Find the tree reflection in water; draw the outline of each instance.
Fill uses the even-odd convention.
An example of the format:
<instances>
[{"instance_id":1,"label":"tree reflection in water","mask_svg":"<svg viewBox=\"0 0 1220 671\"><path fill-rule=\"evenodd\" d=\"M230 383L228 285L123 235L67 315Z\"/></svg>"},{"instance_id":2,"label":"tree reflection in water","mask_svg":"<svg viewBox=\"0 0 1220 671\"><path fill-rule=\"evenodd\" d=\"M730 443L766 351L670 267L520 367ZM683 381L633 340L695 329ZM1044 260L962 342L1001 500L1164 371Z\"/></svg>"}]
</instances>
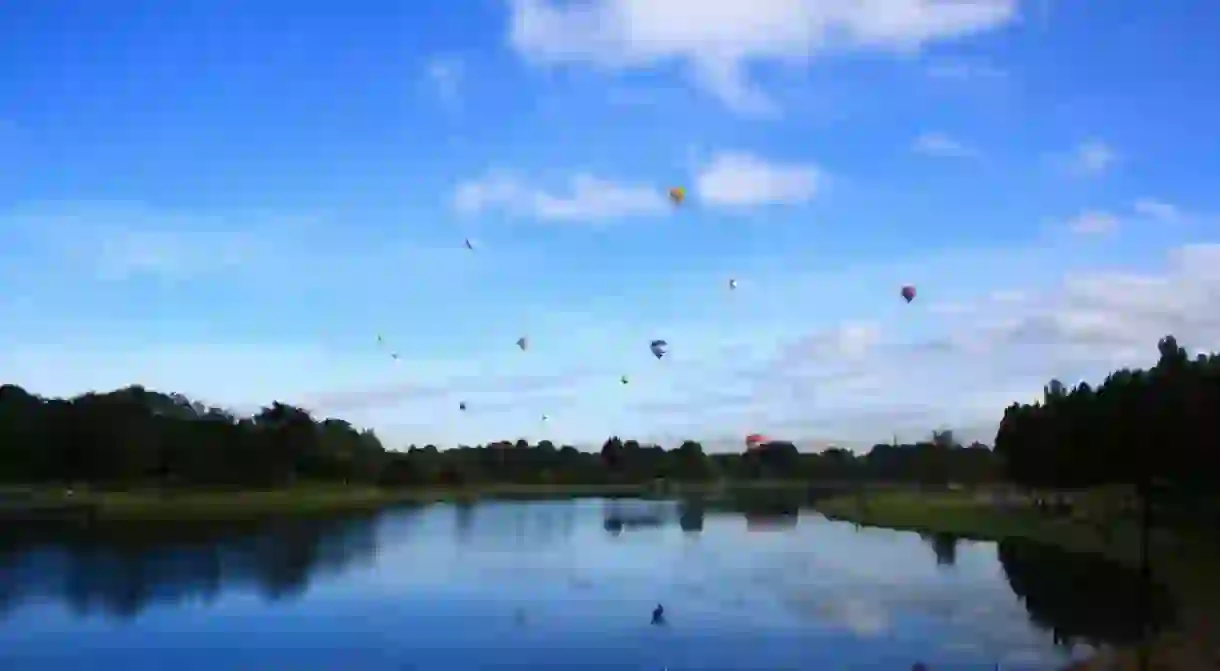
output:
<instances>
[{"instance_id":1,"label":"tree reflection in water","mask_svg":"<svg viewBox=\"0 0 1220 671\"><path fill-rule=\"evenodd\" d=\"M289 599L306 592L312 579L372 560L376 555L378 517L372 516L221 526L182 525L126 525L45 537L7 533L0 541L0 616L32 601L58 601L82 616L132 617L155 603L208 602L227 592L249 592L267 599ZM1052 632L1060 643L1129 644L1141 636L1139 573L1094 556L1077 554L1027 542L1005 541L999 544L997 556L1013 592L1022 602L1033 624ZM741 505L723 511L708 501L688 500L674 506L610 506L603 521L607 529L618 530L659 524L674 525L691 534L703 531L707 515L744 515L749 528L787 528L797 523L795 510L777 504ZM493 506L484 511L458 510L455 521L458 527L480 527L475 535L493 540L503 535L516 541L522 531L505 514L552 516L523 526L532 544L553 538L574 524L572 508L502 510ZM958 559L958 538L944 534L926 536L939 566L952 566ZM1173 611L1166 591L1157 588L1151 596L1148 615L1154 627L1171 623ZM386 523L401 527L406 521L397 513ZM477 521L486 517L487 529Z\"/></svg>"},{"instance_id":2,"label":"tree reflection in water","mask_svg":"<svg viewBox=\"0 0 1220 671\"><path fill-rule=\"evenodd\" d=\"M920 537L930 545L935 555L937 566L952 567L956 564L957 554L957 546L962 538L954 534L942 533L921 533Z\"/></svg>"},{"instance_id":3,"label":"tree reflection in water","mask_svg":"<svg viewBox=\"0 0 1220 671\"><path fill-rule=\"evenodd\" d=\"M1075 643L1129 645L1140 642L1144 628L1142 619L1146 618L1153 632L1173 623L1174 609L1169 593L1162 587L1154 584L1149 590L1146 612L1141 614L1141 593L1144 584L1138 571L1092 554L1074 553L1051 546L1022 541L1010 540L998 543L998 557L1012 591L1021 600L1034 624L1052 632L1057 643L1067 646Z\"/></svg>"},{"instance_id":4,"label":"tree reflection in water","mask_svg":"<svg viewBox=\"0 0 1220 671\"><path fill-rule=\"evenodd\" d=\"M375 515L324 519L298 520L232 525L192 524L138 524L108 525L45 538L35 533L6 537L0 551L0 618L30 600L60 601L81 617L97 614L123 618L133 617L153 603L211 602L224 591L253 591L272 601L301 595L314 577L345 570L354 564L371 562L376 552Z\"/></svg>"}]
</instances>

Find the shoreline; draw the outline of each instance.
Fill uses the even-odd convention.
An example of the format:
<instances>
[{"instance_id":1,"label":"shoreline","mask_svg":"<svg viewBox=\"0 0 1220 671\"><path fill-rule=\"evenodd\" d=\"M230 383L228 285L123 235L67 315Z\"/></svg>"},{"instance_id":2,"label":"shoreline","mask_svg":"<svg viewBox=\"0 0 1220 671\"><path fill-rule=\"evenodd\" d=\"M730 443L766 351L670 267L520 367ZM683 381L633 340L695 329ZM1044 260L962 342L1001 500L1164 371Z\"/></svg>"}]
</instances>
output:
<instances>
[{"instance_id":1,"label":"shoreline","mask_svg":"<svg viewBox=\"0 0 1220 671\"><path fill-rule=\"evenodd\" d=\"M42 487L27 489L20 498L10 497L7 516L20 521L23 511L31 514L25 521L38 522L41 511L51 509L86 511L81 517L91 522L233 522L256 521L263 518L300 517L374 511L399 505L457 502L511 498L579 498L583 497L649 495L649 487L634 485L551 486L512 485L442 488L387 488L325 484L304 484L283 488L259 490L216 490L134 489L127 491L112 491L83 488L72 491Z\"/></svg>"},{"instance_id":2,"label":"shoreline","mask_svg":"<svg viewBox=\"0 0 1220 671\"><path fill-rule=\"evenodd\" d=\"M828 519L902 531L955 534L969 540L998 541L1007 538L1020 538L1052 545L1071 551L1098 554L1128 566L1139 566L1138 528L1129 521L1103 525L1076 520L1048 519L1029 509L1006 509L966 493L873 492L865 497L833 497L813 506ZM1157 635L1148 646L1149 669L1175 671L1220 668L1220 582L1220 553L1216 546L1163 530L1151 536L1150 550L1155 579L1170 591L1178 608L1179 621L1172 628ZM1138 648L1102 648L1092 659L1071 664L1062 671L1134 671L1138 668Z\"/></svg>"},{"instance_id":3,"label":"shoreline","mask_svg":"<svg viewBox=\"0 0 1220 671\"><path fill-rule=\"evenodd\" d=\"M805 491L812 485L801 481L760 481L748 482L589 484L485 484L454 487L403 487L395 488L327 483L305 483L274 489L213 489L133 488L129 490L94 489L86 486L71 490L44 486L14 487L0 491L9 518L20 522L23 510L32 514L25 521L36 522L34 513L44 509L87 510L89 520L103 522L146 521L176 522L205 521L213 522L254 521L263 518L369 512L398 505L524 499L534 500L615 497L668 498L691 496L715 499L734 493L792 493Z\"/></svg>"}]
</instances>

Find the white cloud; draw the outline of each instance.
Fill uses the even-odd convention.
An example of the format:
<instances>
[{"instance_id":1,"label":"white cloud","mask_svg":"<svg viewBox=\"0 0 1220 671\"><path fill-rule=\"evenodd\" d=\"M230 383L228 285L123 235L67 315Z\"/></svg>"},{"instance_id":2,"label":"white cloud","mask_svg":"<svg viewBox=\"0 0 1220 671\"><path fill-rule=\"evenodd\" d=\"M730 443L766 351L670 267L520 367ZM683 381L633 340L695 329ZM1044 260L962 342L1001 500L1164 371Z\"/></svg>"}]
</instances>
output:
<instances>
[{"instance_id":1,"label":"white cloud","mask_svg":"<svg viewBox=\"0 0 1220 671\"><path fill-rule=\"evenodd\" d=\"M526 58L539 64L584 64L611 70L638 69L673 63L684 66L693 80L735 110L748 113L774 112L776 104L749 79L750 65L766 62L803 66L821 54L848 51L908 52L927 44L981 33L1004 26L1017 18L1017 0L880 0L868 2L849 0L596 0L578 3L560 3L549 0L510 0L512 11L509 41Z\"/></svg>"},{"instance_id":2,"label":"white cloud","mask_svg":"<svg viewBox=\"0 0 1220 671\"><path fill-rule=\"evenodd\" d=\"M1080 143L1069 152L1059 158L1059 162L1068 173L1076 176L1087 177L1099 176L1108 172L1118 161L1120 157L1114 149L1103 141L1094 139Z\"/></svg>"},{"instance_id":3,"label":"white cloud","mask_svg":"<svg viewBox=\"0 0 1220 671\"><path fill-rule=\"evenodd\" d=\"M916 137L912 144L913 151L925 155L939 157L962 158L976 155L976 150L945 134L936 132L927 132Z\"/></svg>"},{"instance_id":4,"label":"white cloud","mask_svg":"<svg viewBox=\"0 0 1220 671\"><path fill-rule=\"evenodd\" d=\"M1118 217L1111 213L1098 210L1086 210L1068 220L1067 225L1071 232L1083 235L1098 235L1111 233L1118 229L1120 222Z\"/></svg>"},{"instance_id":5,"label":"white cloud","mask_svg":"<svg viewBox=\"0 0 1220 671\"><path fill-rule=\"evenodd\" d=\"M1083 379L1098 384L1107 372L1126 366L1148 366L1155 362L1157 340L1170 333L1193 351L1220 351L1220 318L1212 307L1220 298L1220 245L1194 245L1171 251L1167 270L1160 272L1105 271L1068 272L1058 283L1040 291L1028 290L1015 302L998 293L957 314L943 317L942 335L906 342L875 342L866 355L849 361L831 356L813 358L790 349L778 349L774 359L752 380L777 422L787 422L792 436L816 430L823 435L849 436L864 426L876 426L872 436L860 436L858 445L884 438L889 429L916 438L941 422L956 427L963 438L991 440L1003 407L1014 400L1029 401L1039 396L1044 382L1055 376L1070 384ZM861 378L879 383L861 394L850 389ZM811 417L810 406L819 406L822 418ZM927 390L931 383L938 390L930 400Z\"/></svg>"},{"instance_id":6,"label":"white cloud","mask_svg":"<svg viewBox=\"0 0 1220 671\"><path fill-rule=\"evenodd\" d=\"M508 173L492 173L481 178L458 184L452 201L459 212L473 214L498 209L517 215L549 221L600 221L637 216L653 216L665 213L670 209L663 190L650 186L620 184L588 174L577 174L570 179L567 190L563 192L554 192L530 185Z\"/></svg>"},{"instance_id":7,"label":"white cloud","mask_svg":"<svg viewBox=\"0 0 1220 671\"><path fill-rule=\"evenodd\" d=\"M714 206L736 207L759 205L789 205L805 203L813 199L823 179L822 173L815 165L772 163L753 155L741 152L725 152L716 155L702 167L695 179L695 191L702 202Z\"/></svg>"},{"instance_id":8,"label":"white cloud","mask_svg":"<svg viewBox=\"0 0 1220 671\"><path fill-rule=\"evenodd\" d=\"M1133 211L1138 215L1159 222L1168 222L1177 221L1182 218L1182 214L1178 207L1172 204L1162 201L1150 198L1143 198L1136 201L1133 205Z\"/></svg>"},{"instance_id":9,"label":"white cloud","mask_svg":"<svg viewBox=\"0 0 1220 671\"><path fill-rule=\"evenodd\" d=\"M442 56L431 59L425 66L424 76L429 85L442 103L448 106L453 106L459 103L461 86L464 80L465 68L463 62L455 57L449 56Z\"/></svg>"}]
</instances>

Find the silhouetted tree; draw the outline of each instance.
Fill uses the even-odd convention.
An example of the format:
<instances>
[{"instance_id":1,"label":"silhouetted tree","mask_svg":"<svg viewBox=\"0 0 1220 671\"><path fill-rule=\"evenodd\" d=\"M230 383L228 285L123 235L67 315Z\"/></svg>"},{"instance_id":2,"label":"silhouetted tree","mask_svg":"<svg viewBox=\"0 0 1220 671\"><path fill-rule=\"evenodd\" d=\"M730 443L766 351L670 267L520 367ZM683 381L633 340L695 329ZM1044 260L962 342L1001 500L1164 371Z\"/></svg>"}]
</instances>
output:
<instances>
[{"instance_id":1,"label":"silhouetted tree","mask_svg":"<svg viewBox=\"0 0 1220 671\"><path fill-rule=\"evenodd\" d=\"M1084 382L1070 389L1055 379L1046 385L1042 401L1031 404L1013 404L1005 411L995 439L995 452L1004 465L1004 474L1015 483L1031 489L1082 488L1103 485L1128 485L1145 490L1154 485L1162 514L1204 516L1216 523L1217 507L1208 503L1214 501L1214 483L1220 472L1220 356L1203 354L1191 360L1172 335L1158 342L1159 360L1150 370L1122 370L1112 373L1096 389Z\"/></svg>"}]
</instances>

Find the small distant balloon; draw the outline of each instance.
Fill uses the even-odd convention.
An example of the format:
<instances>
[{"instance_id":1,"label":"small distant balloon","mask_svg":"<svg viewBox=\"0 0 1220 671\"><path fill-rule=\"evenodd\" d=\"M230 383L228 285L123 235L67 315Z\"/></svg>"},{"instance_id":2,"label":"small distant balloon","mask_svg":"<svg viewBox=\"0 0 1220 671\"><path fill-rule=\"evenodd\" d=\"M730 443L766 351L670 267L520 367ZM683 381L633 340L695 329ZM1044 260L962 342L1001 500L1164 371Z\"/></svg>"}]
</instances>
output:
<instances>
[{"instance_id":1,"label":"small distant balloon","mask_svg":"<svg viewBox=\"0 0 1220 671\"><path fill-rule=\"evenodd\" d=\"M528 339L525 337L520 337L516 342L517 346L523 351L527 350L528 346Z\"/></svg>"},{"instance_id":2,"label":"small distant balloon","mask_svg":"<svg viewBox=\"0 0 1220 671\"><path fill-rule=\"evenodd\" d=\"M730 290L734 290L738 287L738 283L736 279L730 279L728 283L728 286Z\"/></svg>"},{"instance_id":3,"label":"small distant balloon","mask_svg":"<svg viewBox=\"0 0 1220 671\"><path fill-rule=\"evenodd\" d=\"M466 249L471 250L473 250L473 246L472 243L468 237L464 241L464 245Z\"/></svg>"},{"instance_id":4,"label":"small distant balloon","mask_svg":"<svg viewBox=\"0 0 1220 671\"><path fill-rule=\"evenodd\" d=\"M624 375L620 378L621 384L627 385L629 381L628 377Z\"/></svg>"},{"instance_id":5,"label":"small distant balloon","mask_svg":"<svg viewBox=\"0 0 1220 671\"><path fill-rule=\"evenodd\" d=\"M668 194L671 201L675 206L682 205L686 197L686 192L684 188L679 186L676 186L669 189Z\"/></svg>"},{"instance_id":6,"label":"small distant balloon","mask_svg":"<svg viewBox=\"0 0 1220 671\"><path fill-rule=\"evenodd\" d=\"M548 422L549 420L549 416L545 414L543 414L541 418L542 421L544 422Z\"/></svg>"},{"instance_id":7,"label":"small distant balloon","mask_svg":"<svg viewBox=\"0 0 1220 671\"><path fill-rule=\"evenodd\" d=\"M650 344L650 349L652 353L657 359L661 359L667 352L668 345L665 340L653 340Z\"/></svg>"},{"instance_id":8,"label":"small distant balloon","mask_svg":"<svg viewBox=\"0 0 1220 671\"><path fill-rule=\"evenodd\" d=\"M902 287L901 291L901 295L905 300L908 303L912 302L916 296L916 288L911 285L907 285Z\"/></svg>"},{"instance_id":9,"label":"small distant balloon","mask_svg":"<svg viewBox=\"0 0 1220 671\"><path fill-rule=\"evenodd\" d=\"M766 443L768 439L762 434L753 433L746 436L745 439L745 443L748 450L756 450L762 445Z\"/></svg>"},{"instance_id":10,"label":"small distant balloon","mask_svg":"<svg viewBox=\"0 0 1220 671\"><path fill-rule=\"evenodd\" d=\"M459 408L461 411L465 411L467 409L467 405L464 401L459 403Z\"/></svg>"}]
</instances>

